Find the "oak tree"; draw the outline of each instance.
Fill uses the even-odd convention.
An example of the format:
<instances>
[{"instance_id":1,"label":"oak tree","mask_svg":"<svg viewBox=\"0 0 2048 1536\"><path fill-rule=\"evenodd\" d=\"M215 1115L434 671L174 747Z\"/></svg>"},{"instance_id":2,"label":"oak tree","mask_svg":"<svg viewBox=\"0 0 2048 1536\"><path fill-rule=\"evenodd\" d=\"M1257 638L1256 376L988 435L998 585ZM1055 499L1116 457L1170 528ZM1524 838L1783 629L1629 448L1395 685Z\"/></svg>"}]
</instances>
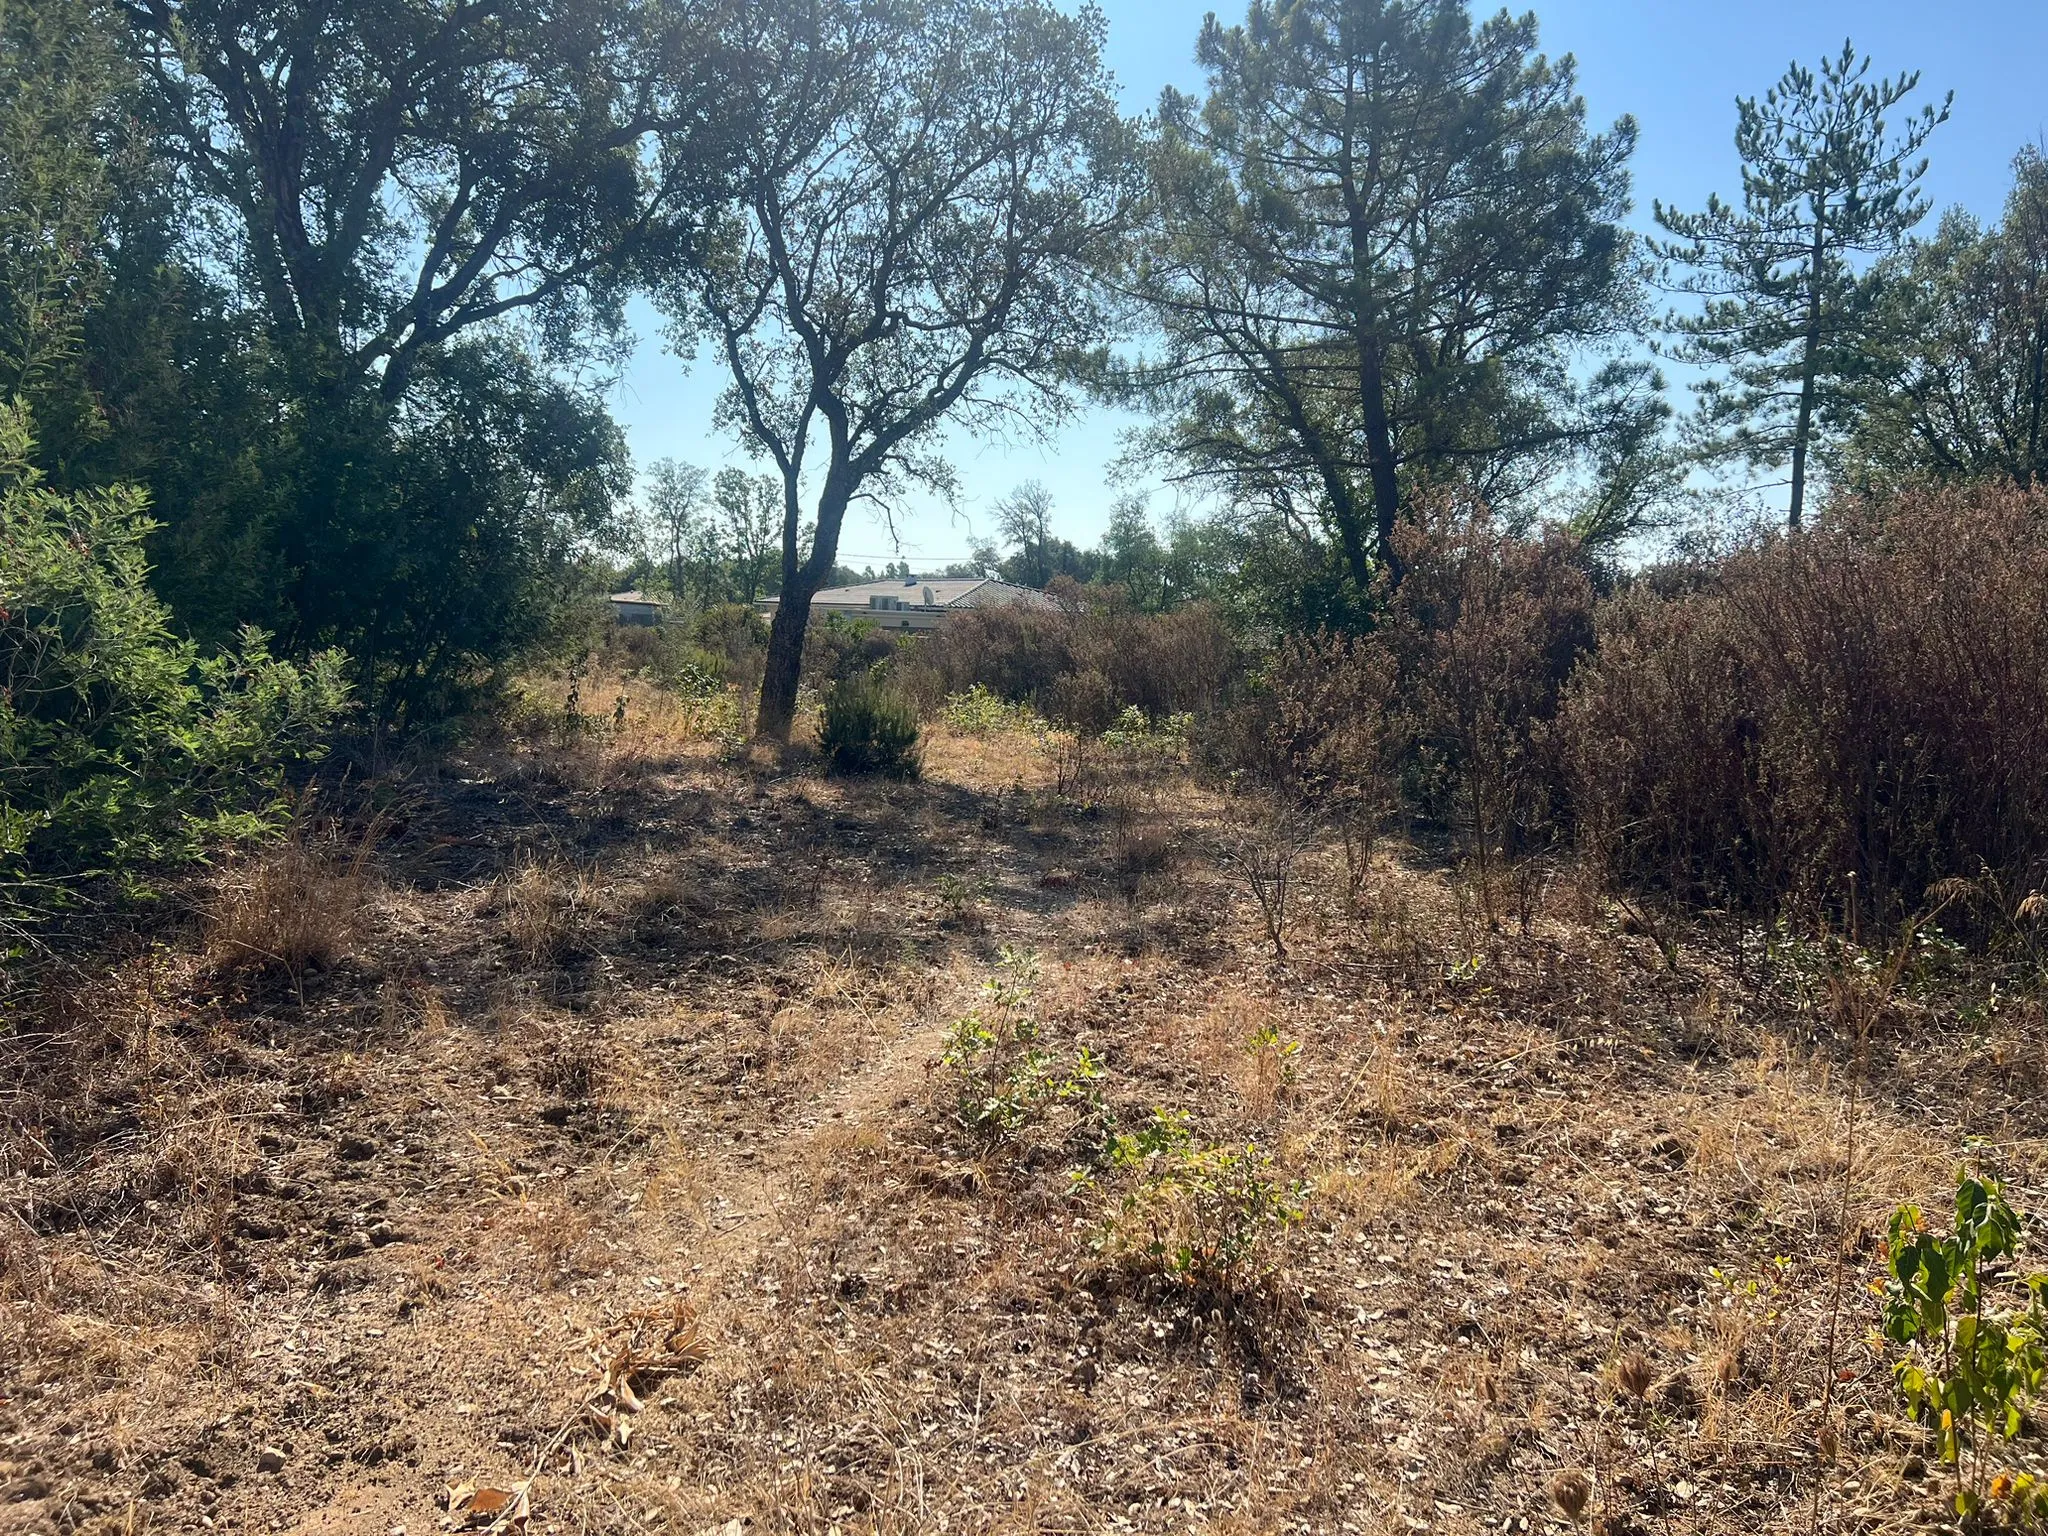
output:
<instances>
[{"instance_id":1,"label":"oak tree","mask_svg":"<svg viewBox=\"0 0 2048 1536\"><path fill-rule=\"evenodd\" d=\"M1917 242L1892 265L1884 350L1857 405L1857 419L1847 447L1853 479L1870 485L1918 475L1943 479L2005 479L2023 487L2048 484L2048 157L2029 146L2014 161L2014 182L1999 223L1988 228L1961 208L1945 214L1932 241Z\"/></svg>"},{"instance_id":2,"label":"oak tree","mask_svg":"<svg viewBox=\"0 0 2048 1536\"><path fill-rule=\"evenodd\" d=\"M734 8L732 49L761 59L734 193L711 218L702 260L681 263L660 291L682 350L705 340L729 377L719 416L780 478L780 599L773 619L757 724L764 735L788 739L811 597L832 575L846 512L858 501L880 501L907 481L947 487L950 475L931 445L942 420L985 430L1035 430L1067 410L1066 384L1098 365L1111 318L1095 276L1110 261L1132 197L1131 141L1100 58L1104 21L1092 8L1069 15L1043 0L744 0Z\"/></svg>"},{"instance_id":3,"label":"oak tree","mask_svg":"<svg viewBox=\"0 0 2048 1536\"><path fill-rule=\"evenodd\" d=\"M643 246L682 239L719 177L728 86L744 64L717 54L705 10L681 3L512 0L117 0L153 86L158 125L201 201L225 213L235 231L234 258L272 333L322 383L371 379L384 400L402 397L422 356L465 330L518 314L534 318L559 341L590 320L616 322L623 289L609 279Z\"/></svg>"}]
</instances>

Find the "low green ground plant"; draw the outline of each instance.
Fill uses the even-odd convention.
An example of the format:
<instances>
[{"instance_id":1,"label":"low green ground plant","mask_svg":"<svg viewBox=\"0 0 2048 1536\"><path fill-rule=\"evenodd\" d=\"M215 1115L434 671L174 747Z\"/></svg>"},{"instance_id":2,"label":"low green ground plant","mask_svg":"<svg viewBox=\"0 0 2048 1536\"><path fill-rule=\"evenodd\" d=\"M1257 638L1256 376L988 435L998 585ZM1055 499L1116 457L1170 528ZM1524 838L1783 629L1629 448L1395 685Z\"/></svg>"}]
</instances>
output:
<instances>
[{"instance_id":1,"label":"low green ground plant","mask_svg":"<svg viewBox=\"0 0 2048 1536\"><path fill-rule=\"evenodd\" d=\"M1282 1238L1305 1219L1309 1187L1304 1181L1284 1176L1271 1154L1257 1144L1205 1145L1192 1132L1186 1112L1156 1108L1145 1124L1110 1138L1104 1161L1129 1181L1114 1210L1096 1232L1096 1250L1123 1267L1163 1278L1207 1296L1230 1297L1245 1295L1277 1271Z\"/></svg>"},{"instance_id":2,"label":"low green ground plant","mask_svg":"<svg viewBox=\"0 0 2048 1536\"><path fill-rule=\"evenodd\" d=\"M982 987L983 1007L956 1021L949 1032L941 1062L958 1076L956 1115L963 1128L992 1140L1017 1136L1054 1104L1073 1104L1091 1118L1099 1114L1101 1065L1084 1045L1067 1057L1042 1045L1034 1005L1037 958L1028 951L1004 945L997 972Z\"/></svg>"},{"instance_id":3,"label":"low green ground plant","mask_svg":"<svg viewBox=\"0 0 2048 1536\"><path fill-rule=\"evenodd\" d=\"M2048 1530L2048 1488L2034 1474L2003 1472L1996 1467L1999 1447L2017 1437L2039 1406L2048 1376L2048 1273L2022 1276L2013 1267L2022 1245L2023 1219L1995 1180L1964 1173L1957 1178L1953 1230L1944 1236L1931 1230L1920 1208L1907 1204L1895 1210L1888 1228L1881 1319L1881 1336L1902 1351L1894 1366L1895 1381L1910 1412L1933 1430L1939 1462L1953 1470L1953 1509L1965 1521L1978 1522L1995 1503L2010 1526Z\"/></svg>"}]
</instances>

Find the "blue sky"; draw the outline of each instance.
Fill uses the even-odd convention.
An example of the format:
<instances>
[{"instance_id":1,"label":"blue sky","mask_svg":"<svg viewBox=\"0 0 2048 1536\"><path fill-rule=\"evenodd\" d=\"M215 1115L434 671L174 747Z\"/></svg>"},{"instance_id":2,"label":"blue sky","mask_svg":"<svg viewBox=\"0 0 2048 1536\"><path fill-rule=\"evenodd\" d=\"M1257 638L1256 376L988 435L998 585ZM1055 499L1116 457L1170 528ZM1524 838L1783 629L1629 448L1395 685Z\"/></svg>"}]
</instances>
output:
<instances>
[{"instance_id":1,"label":"blue sky","mask_svg":"<svg viewBox=\"0 0 2048 1536\"><path fill-rule=\"evenodd\" d=\"M2008 184L2009 161L2021 145L2048 137L2048 11L2042 0L1962 0L1945 6L1882 0L1548 0L1537 8L1545 53L1575 55L1590 113L1601 125L1630 112L1642 130L1634 169L1638 225L1647 225L1652 197L1691 209L1714 191L1731 196L1740 186L1732 143L1735 96L1762 93L1794 59L1812 65L1850 37L1886 76L1917 67L1926 100L1954 90L1953 117L1932 139L1926 188L1937 209L1956 204L1995 217ZM1047 445L948 440L963 490L957 510L927 499L909 504L900 522L903 555L921 569L961 557L989 529L988 505L1023 479L1041 479L1055 494L1055 530L1085 547L1098 537L1119 487L1108 483L1128 417L1091 408ZM664 349L657 316L642 304L633 310L639 340L612 401L639 465L667 455L706 465L747 461L711 423L722 376L708 356L688 369ZM1191 55L1205 7L1162 0L1105 0L1109 59L1130 112L1149 110L1164 84L1196 91L1203 83ZM842 537L841 560L857 566L896 558L897 547L871 514L854 512ZM1173 492L1155 489L1151 508L1160 515L1174 506Z\"/></svg>"}]
</instances>

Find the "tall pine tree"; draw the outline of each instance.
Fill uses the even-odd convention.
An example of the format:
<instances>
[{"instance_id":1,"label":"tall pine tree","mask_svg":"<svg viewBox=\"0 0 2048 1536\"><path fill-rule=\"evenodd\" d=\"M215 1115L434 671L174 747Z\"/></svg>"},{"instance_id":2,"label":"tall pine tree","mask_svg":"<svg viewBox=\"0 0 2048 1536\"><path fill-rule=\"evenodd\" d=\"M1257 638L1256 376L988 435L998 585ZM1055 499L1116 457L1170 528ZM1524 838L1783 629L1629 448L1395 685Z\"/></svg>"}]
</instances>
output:
<instances>
[{"instance_id":1,"label":"tall pine tree","mask_svg":"<svg viewBox=\"0 0 2048 1536\"><path fill-rule=\"evenodd\" d=\"M1205 481L1318 541L1329 537L1353 591L1366 592L1380 569L1399 576L1395 530L1412 490L1431 481L1469 483L1510 518L1605 442L1653 438L1665 409L1650 369L1608 354L1639 331L1634 253L1625 225L1634 121L1590 133L1572 58L1541 55L1534 16L1474 20L1463 0L1251 0L1242 26L1206 21L1197 48L1210 80L1205 99L1166 92L1152 168L1154 217L1138 283L1166 345L1147 374L1162 424L1150 444L1181 477Z\"/></svg>"},{"instance_id":2,"label":"tall pine tree","mask_svg":"<svg viewBox=\"0 0 2048 1536\"><path fill-rule=\"evenodd\" d=\"M1841 419L1883 319L1881 271L1871 264L1898 249L1929 208L1917 189L1928 164L1919 151L1948 113L1951 97L1912 116L1893 134L1885 116L1918 88L1918 72L1872 81L1869 61L1847 43L1815 72L1795 63L1763 98L1739 98L1735 143L1743 165L1740 208L1713 197L1697 215L1654 204L1655 219L1671 238L1654 246L1681 290L1705 299L1699 312L1672 316L1678 358L1727 372L1699 386L1703 418L1720 435L1716 447L1759 468L1790 462L1789 527L1802 525L1810 453L1817 434Z\"/></svg>"}]
</instances>

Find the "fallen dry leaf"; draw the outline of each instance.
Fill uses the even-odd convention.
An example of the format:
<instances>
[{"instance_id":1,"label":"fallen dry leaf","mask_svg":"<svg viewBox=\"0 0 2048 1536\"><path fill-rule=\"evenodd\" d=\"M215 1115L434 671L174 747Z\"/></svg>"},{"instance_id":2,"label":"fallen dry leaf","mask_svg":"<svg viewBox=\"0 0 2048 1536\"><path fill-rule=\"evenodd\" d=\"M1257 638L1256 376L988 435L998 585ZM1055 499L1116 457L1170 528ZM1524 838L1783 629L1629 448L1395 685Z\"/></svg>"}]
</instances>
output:
<instances>
[{"instance_id":1,"label":"fallen dry leaf","mask_svg":"<svg viewBox=\"0 0 2048 1536\"><path fill-rule=\"evenodd\" d=\"M476 1489L468 1501L468 1512L475 1516L494 1516L502 1514L511 1509L515 1503L524 1498L524 1492L485 1487Z\"/></svg>"},{"instance_id":2,"label":"fallen dry leaf","mask_svg":"<svg viewBox=\"0 0 2048 1536\"><path fill-rule=\"evenodd\" d=\"M531 1511L529 1489L523 1484L511 1498L510 1504L503 1514L488 1527L489 1532L502 1532L516 1526L523 1529L530 1516Z\"/></svg>"}]
</instances>

